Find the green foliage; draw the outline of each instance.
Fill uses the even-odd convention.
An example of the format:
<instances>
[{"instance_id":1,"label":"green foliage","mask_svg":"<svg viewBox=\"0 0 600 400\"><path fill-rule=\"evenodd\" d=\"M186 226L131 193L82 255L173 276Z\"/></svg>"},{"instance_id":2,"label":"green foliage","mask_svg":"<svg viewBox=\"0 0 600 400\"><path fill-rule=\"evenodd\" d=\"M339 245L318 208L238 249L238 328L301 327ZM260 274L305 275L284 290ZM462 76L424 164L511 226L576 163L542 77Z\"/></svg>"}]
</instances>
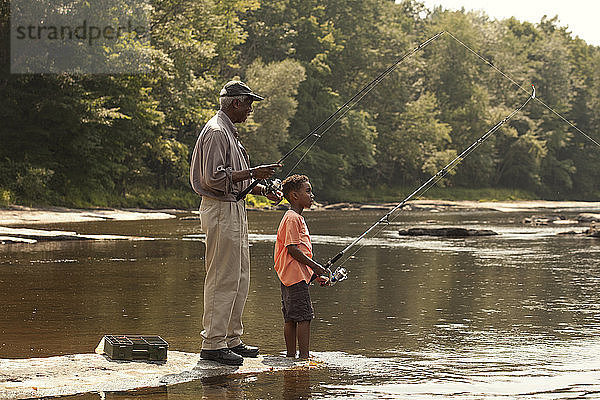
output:
<instances>
[{"instance_id":1,"label":"green foliage","mask_svg":"<svg viewBox=\"0 0 600 400\"><path fill-rule=\"evenodd\" d=\"M111 203L124 207L150 208L153 209L168 208L191 209L197 209L201 201L196 194L185 188L155 189L149 189L145 186L140 188L134 188L122 197L111 199Z\"/></svg>"},{"instance_id":2,"label":"green foliage","mask_svg":"<svg viewBox=\"0 0 600 400\"><path fill-rule=\"evenodd\" d=\"M189 155L189 150L187 146L174 139L160 136L151 142L144 143L145 157L145 162L151 172L143 179L148 185L153 181L154 186L164 189L171 187L184 186L189 182L189 165L188 161Z\"/></svg>"},{"instance_id":3,"label":"green foliage","mask_svg":"<svg viewBox=\"0 0 600 400\"><path fill-rule=\"evenodd\" d=\"M0 188L0 207L5 207L13 203L14 202L12 194L9 190L7 190Z\"/></svg>"},{"instance_id":4,"label":"green foliage","mask_svg":"<svg viewBox=\"0 0 600 400\"><path fill-rule=\"evenodd\" d=\"M0 185L2 197L2 204L7 203L13 200L19 203L28 205L37 204L51 204L56 198L56 194L51 190L50 183L54 175L54 171L43 168L37 168L26 162L15 162L7 158L4 162L0 162Z\"/></svg>"},{"instance_id":5,"label":"green foliage","mask_svg":"<svg viewBox=\"0 0 600 400\"><path fill-rule=\"evenodd\" d=\"M451 128L448 124L442 123L438 120L439 113L434 93L425 92L416 100L405 104L405 111L399 114L394 120L395 130L385 130L381 132L377 145L380 150L378 163L383 166L382 172L388 177L388 182L404 184L411 183L428 175L434 174L456 156L456 152L452 150L445 150L451 141Z\"/></svg>"},{"instance_id":6,"label":"green foliage","mask_svg":"<svg viewBox=\"0 0 600 400\"><path fill-rule=\"evenodd\" d=\"M246 202L247 206L252 208L267 209L272 207L272 203L267 197L249 194L246 198ZM284 199L283 203L284 203L288 202Z\"/></svg>"},{"instance_id":7,"label":"green foliage","mask_svg":"<svg viewBox=\"0 0 600 400\"><path fill-rule=\"evenodd\" d=\"M546 145L545 141L541 140L536 132L538 130L533 126L533 121L523 117L516 120L522 121L526 124L520 124L527 130L523 133L519 134L518 129L511 127L505 128L504 133L497 142L497 149L502 155L498 160L496 174L498 181L503 187L526 188L537 191L541 186L541 171L542 163L547 153Z\"/></svg>"},{"instance_id":8,"label":"green foliage","mask_svg":"<svg viewBox=\"0 0 600 400\"><path fill-rule=\"evenodd\" d=\"M197 207L198 199L189 187L189 158L199 130L218 108L218 91L227 80L241 76L267 100L255 103L254 115L239 128L253 165L276 161L370 81L418 43L446 29L524 87L535 82L539 98L597 140L600 129L600 49L572 37L556 18L544 18L536 24L510 19L495 21L480 13L426 8L420 1L359 0L152 0L150 44L138 50L150 64L148 74L92 75L81 74L9 75L9 1L0 0L0 86L4 101L0 114L0 206L10 203L82 206ZM322 128L328 130L306 155L314 137L286 160L284 171L309 174L319 201L396 199L432 175L524 101L527 95L446 34L409 58L348 111ZM534 196L561 199L596 199L599 194L600 149L547 109L533 102L462 162L428 196L507 199ZM252 196L250 202L261 207L266 201Z\"/></svg>"},{"instance_id":9,"label":"green foliage","mask_svg":"<svg viewBox=\"0 0 600 400\"><path fill-rule=\"evenodd\" d=\"M289 137L288 132L290 120L294 115L298 104L295 98L300 84L305 78L305 68L298 62L290 59L280 62L273 62L266 65L258 58L247 69L247 83L252 87L260 88L260 93L266 99L253 104L254 110L251 121L244 125L240 126L240 132L244 135L243 140L254 162L259 164L276 162L281 156L280 149Z\"/></svg>"}]
</instances>

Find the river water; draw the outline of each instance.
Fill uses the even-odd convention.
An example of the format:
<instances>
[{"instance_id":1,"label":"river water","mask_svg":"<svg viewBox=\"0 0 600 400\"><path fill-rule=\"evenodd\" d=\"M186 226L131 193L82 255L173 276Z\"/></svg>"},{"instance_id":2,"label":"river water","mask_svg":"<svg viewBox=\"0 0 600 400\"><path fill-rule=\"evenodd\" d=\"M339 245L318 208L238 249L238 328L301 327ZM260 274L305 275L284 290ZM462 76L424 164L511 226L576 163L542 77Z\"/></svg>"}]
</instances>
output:
<instances>
[{"instance_id":1,"label":"river water","mask_svg":"<svg viewBox=\"0 0 600 400\"><path fill-rule=\"evenodd\" d=\"M311 287L316 317L312 325L311 350L324 363L322 368L213 379L154 389L136 394L135 399L330 399L345 398L368 399L541 399L600 398L600 239L557 236L558 232L576 228L525 225L520 221L530 213L504 213L488 211L413 212L404 212L376 236L362 242L363 248L345 263L350 279L328 288ZM174 219L168 220L61 224L43 227L88 233L143 236L149 240L130 241L50 242L28 245L7 245L0 247L0 358L23 358L91 352L104 334L158 334L168 341L172 350L200 352L204 250L198 221ZM259 346L264 354L280 354L284 349L279 282L271 265L275 231L283 211L250 211L249 216L251 251L251 288L244 316L246 343ZM384 213L380 211L307 211L305 217L311 231L316 259L323 261L334 255ZM496 230L499 236L457 239L398 236L399 228L455 226ZM105 398L126 398L134 395L114 393ZM72 399L99 399L101 395L91 394ZM562 215L572 216L578 213L563 210Z\"/></svg>"}]
</instances>

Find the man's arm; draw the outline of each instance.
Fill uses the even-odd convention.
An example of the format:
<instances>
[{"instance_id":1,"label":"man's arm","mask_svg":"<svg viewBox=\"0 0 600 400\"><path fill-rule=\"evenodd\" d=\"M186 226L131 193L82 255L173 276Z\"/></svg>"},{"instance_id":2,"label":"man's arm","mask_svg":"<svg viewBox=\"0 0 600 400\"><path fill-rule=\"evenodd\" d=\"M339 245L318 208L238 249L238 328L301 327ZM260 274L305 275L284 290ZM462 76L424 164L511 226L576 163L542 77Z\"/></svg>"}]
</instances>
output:
<instances>
[{"instance_id":1,"label":"man's arm","mask_svg":"<svg viewBox=\"0 0 600 400\"><path fill-rule=\"evenodd\" d=\"M226 165L226 156L229 143L221 131L206 126L198 140L192 156L192 160L190 168L190 180L192 185L195 189L202 184L206 185L213 190L228 193L232 190L232 185L238 182L254 178L257 179L265 179L271 177L274 173L276 168L281 166L281 164L269 164L235 172L231 167Z\"/></svg>"},{"instance_id":2,"label":"man's arm","mask_svg":"<svg viewBox=\"0 0 600 400\"><path fill-rule=\"evenodd\" d=\"M247 169L249 170L233 171L232 173L232 177L233 183L237 183L241 181L251 179L252 177L252 172L251 174L252 169Z\"/></svg>"},{"instance_id":3,"label":"man's arm","mask_svg":"<svg viewBox=\"0 0 600 400\"><path fill-rule=\"evenodd\" d=\"M291 244L286 247L290 255L297 261L310 267L313 271L319 275L329 276L330 271L324 268L318 263L305 255L295 244Z\"/></svg>"},{"instance_id":4,"label":"man's arm","mask_svg":"<svg viewBox=\"0 0 600 400\"><path fill-rule=\"evenodd\" d=\"M266 179L271 177L274 173L276 168L281 167L281 164L270 164L266 165L263 165L248 169L249 170L233 171L232 174L232 179L234 183L254 178L255 179Z\"/></svg>"}]
</instances>

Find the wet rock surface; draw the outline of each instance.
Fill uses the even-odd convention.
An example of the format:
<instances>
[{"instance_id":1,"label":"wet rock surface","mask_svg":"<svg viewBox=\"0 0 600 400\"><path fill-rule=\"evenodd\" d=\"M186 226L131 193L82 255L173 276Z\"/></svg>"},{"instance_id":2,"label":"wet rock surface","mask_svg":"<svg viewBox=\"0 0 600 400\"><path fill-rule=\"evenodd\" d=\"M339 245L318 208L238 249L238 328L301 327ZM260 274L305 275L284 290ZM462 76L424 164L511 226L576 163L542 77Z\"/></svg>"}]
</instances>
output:
<instances>
[{"instance_id":1,"label":"wet rock surface","mask_svg":"<svg viewBox=\"0 0 600 400\"><path fill-rule=\"evenodd\" d=\"M585 223L596 222L600 222L600 214L594 213L580 213L577 219L580 222Z\"/></svg>"},{"instance_id":2,"label":"wet rock surface","mask_svg":"<svg viewBox=\"0 0 600 400\"><path fill-rule=\"evenodd\" d=\"M20 359L0 359L0 399L26 399L70 395L93 392L124 391L145 387L157 387L182 383L209 377L256 373L285 369L314 367L316 363L296 360L278 356L260 356L256 358L246 358L243 365L238 367L227 366L201 359L199 354L174 351L169 351L167 362L129 361L114 361L103 355L97 354L80 354L42 358Z\"/></svg>"},{"instance_id":3,"label":"wet rock surface","mask_svg":"<svg viewBox=\"0 0 600 400\"><path fill-rule=\"evenodd\" d=\"M527 217L522 220L522 223L526 225L538 226L551 225L575 225L579 224L579 220L569 219L561 215L541 216L532 215L531 217Z\"/></svg>"},{"instance_id":4,"label":"wet rock surface","mask_svg":"<svg viewBox=\"0 0 600 400\"><path fill-rule=\"evenodd\" d=\"M560 232L558 235L571 236L589 237L600 238L600 229L594 226L591 227L581 232L573 231Z\"/></svg>"},{"instance_id":5,"label":"wet rock surface","mask_svg":"<svg viewBox=\"0 0 600 400\"><path fill-rule=\"evenodd\" d=\"M21 206L12 206L6 209L0 209L0 225L7 226L9 225L61 223L101 221L117 221L136 220L159 219L167 219L176 218L175 214L184 212L180 210L156 210L134 209L72 209L59 207L41 208L32 208Z\"/></svg>"}]
</instances>

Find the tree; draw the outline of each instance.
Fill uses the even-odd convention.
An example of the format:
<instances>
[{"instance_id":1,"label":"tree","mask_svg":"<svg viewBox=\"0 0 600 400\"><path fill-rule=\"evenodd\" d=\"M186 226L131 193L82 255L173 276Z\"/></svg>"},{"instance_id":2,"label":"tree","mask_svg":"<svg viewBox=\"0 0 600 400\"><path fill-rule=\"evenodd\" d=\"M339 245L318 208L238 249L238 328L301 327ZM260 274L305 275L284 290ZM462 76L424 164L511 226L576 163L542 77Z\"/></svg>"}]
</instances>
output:
<instances>
[{"instance_id":1,"label":"tree","mask_svg":"<svg viewBox=\"0 0 600 400\"><path fill-rule=\"evenodd\" d=\"M451 126L438 120L439 112L436 99L433 93L425 92L417 100L407 103L406 110L398 115L394 122L396 129L392 131L385 131L381 133L377 141L379 165L388 183L404 185L416 184L428 175L432 175L440 169L456 156L456 151L446 149L451 142Z\"/></svg>"},{"instance_id":2,"label":"tree","mask_svg":"<svg viewBox=\"0 0 600 400\"><path fill-rule=\"evenodd\" d=\"M523 115L517 115L498 134L498 138L496 142L497 160L497 167L495 183L508 188L518 188L530 191L538 191L541 187L541 170L542 162L547 153L545 141L540 138L540 133L536 122ZM506 114L508 110L501 110Z\"/></svg>"},{"instance_id":3,"label":"tree","mask_svg":"<svg viewBox=\"0 0 600 400\"><path fill-rule=\"evenodd\" d=\"M452 126L452 147L456 152L460 153L487 131L497 122L490 118L490 107L491 95L480 80L482 62L463 46L448 36L432 47L427 49L428 73L427 89L436 95L441 111L440 120ZM443 11L436 9L431 17L431 24L428 28L431 33L447 30L476 52L480 52L482 44L480 38L485 36L482 24L486 21L479 14L471 13ZM494 138L490 138L486 144L480 147L461 163L452 182L460 186L490 186L494 172Z\"/></svg>"},{"instance_id":4,"label":"tree","mask_svg":"<svg viewBox=\"0 0 600 400\"><path fill-rule=\"evenodd\" d=\"M295 98L300 84L305 78L304 69L300 63L290 59L280 62L273 62L266 65L258 58L249 67L246 72L248 84L257 90L266 99L253 104L254 111L249 121L239 129L244 136L243 141L253 159L253 164L272 163L279 159L282 154L280 149L289 137L288 129L290 124L290 120L294 115L298 104Z\"/></svg>"}]
</instances>

